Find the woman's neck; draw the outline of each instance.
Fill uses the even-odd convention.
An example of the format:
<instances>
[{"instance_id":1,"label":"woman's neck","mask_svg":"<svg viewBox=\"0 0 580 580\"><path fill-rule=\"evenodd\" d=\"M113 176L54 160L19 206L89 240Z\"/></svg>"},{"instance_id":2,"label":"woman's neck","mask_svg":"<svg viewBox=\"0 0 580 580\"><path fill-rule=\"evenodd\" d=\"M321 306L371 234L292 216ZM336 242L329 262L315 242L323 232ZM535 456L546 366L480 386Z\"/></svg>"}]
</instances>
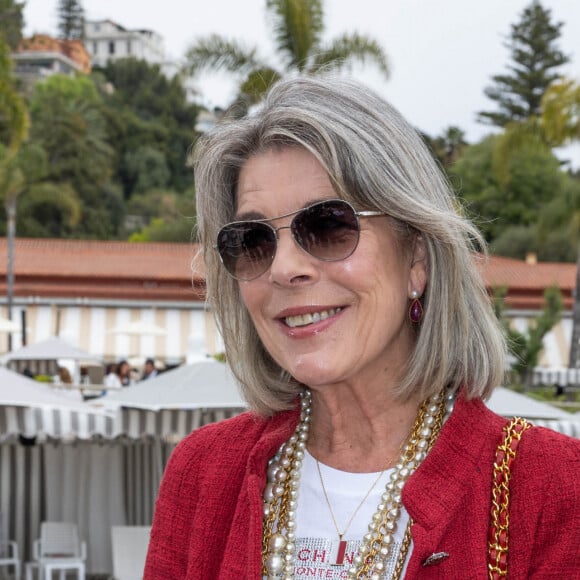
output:
<instances>
[{"instance_id":1,"label":"woman's neck","mask_svg":"<svg viewBox=\"0 0 580 580\"><path fill-rule=\"evenodd\" d=\"M378 394L346 387L342 388L333 386L312 390L312 420L308 445L309 452L319 461L334 468L352 472L376 472L392 466L396 463L402 447L408 438L414 424L421 401L414 399L404 402L397 401L389 392L382 391Z\"/></svg>"}]
</instances>

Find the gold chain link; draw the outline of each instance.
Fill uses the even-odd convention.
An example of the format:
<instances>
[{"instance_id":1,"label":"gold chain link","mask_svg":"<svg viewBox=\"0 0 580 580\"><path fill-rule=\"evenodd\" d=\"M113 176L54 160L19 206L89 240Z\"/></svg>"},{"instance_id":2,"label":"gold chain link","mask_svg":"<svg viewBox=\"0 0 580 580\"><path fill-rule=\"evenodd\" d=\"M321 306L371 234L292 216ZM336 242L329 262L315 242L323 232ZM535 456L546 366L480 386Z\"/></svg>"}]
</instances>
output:
<instances>
[{"instance_id":1,"label":"gold chain link","mask_svg":"<svg viewBox=\"0 0 580 580\"><path fill-rule=\"evenodd\" d=\"M279 502L270 502L270 510L267 517L265 517L263 526L262 549L262 575L267 575L267 570L265 564L265 558L268 552L269 542L273 534L274 526L277 520L277 531L283 530L286 525L288 513L288 507L290 499L290 486L284 485L283 493ZM290 478L291 471L295 466L296 458L294 454L286 468L280 466L286 473L286 481ZM284 448L280 452L280 457L284 456Z\"/></svg>"},{"instance_id":2,"label":"gold chain link","mask_svg":"<svg viewBox=\"0 0 580 580\"><path fill-rule=\"evenodd\" d=\"M355 578L363 578L369 574L371 568L375 562L385 536L381 531L390 519L388 514L383 514L383 518L378 527L377 536L370 546L369 553L365 556L365 560ZM420 432L423 427L423 422L429 401L425 400L420 407L419 411L409 438L409 444L402 455L402 458L405 463L412 461L415 457L418 450L417 445L420 438ZM427 442L426 454L430 450L435 441L442 426L445 415L446 405L446 401L443 395L438 405L437 412L434 417L434 423L431 429L431 434Z\"/></svg>"},{"instance_id":3,"label":"gold chain link","mask_svg":"<svg viewBox=\"0 0 580 580\"><path fill-rule=\"evenodd\" d=\"M494 462L490 532L490 540L488 544L489 556L488 571L490 580L496 580L503 577L507 577L507 566L509 519L509 504L510 498L509 485L511 477L511 466L516 455L516 450L523 433L532 426L524 419L515 417L504 427L505 437L497 448Z\"/></svg>"},{"instance_id":4,"label":"gold chain link","mask_svg":"<svg viewBox=\"0 0 580 580\"><path fill-rule=\"evenodd\" d=\"M396 565L393 571L392 575L391 580L399 580L401 576L410 546L411 542L411 529L413 521L410 517L401 546Z\"/></svg>"},{"instance_id":5,"label":"gold chain link","mask_svg":"<svg viewBox=\"0 0 580 580\"><path fill-rule=\"evenodd\" d=\"M267 570L265 564L265 558L268 553L270 540L273 534L275 523L278 531L283 530L286 524L291 489L289 485L283 485L284 489L279 502L271 502L269 514L264 519L262 545L262 575L267 576ZM426 399L420 407L408 441L408 445L401 457L405 463L411 462L415 457L418 451L417 445L420 438L420 432L423 427L423 421L429 403ZM379 527L378 536L372 544L364 563L358 573L356 578L363 578L370 570L371 566L375 561L385 535L380 532L386 522L384 518ZM434 422L431 428L431 435L427 441L426 453L430 450L436 439L444 421L446 406L444 395L438 405L437 412L434 416ZM409 521L402 544L401 549L392 579L398 579L405 563L411 540L411 521ZM295 465L296 458L292 455L289 466L285 468L286 478L290 479L290 474ZM283 448L280 452L281 457L284 453Z\"/></svg>"}]
</instances>

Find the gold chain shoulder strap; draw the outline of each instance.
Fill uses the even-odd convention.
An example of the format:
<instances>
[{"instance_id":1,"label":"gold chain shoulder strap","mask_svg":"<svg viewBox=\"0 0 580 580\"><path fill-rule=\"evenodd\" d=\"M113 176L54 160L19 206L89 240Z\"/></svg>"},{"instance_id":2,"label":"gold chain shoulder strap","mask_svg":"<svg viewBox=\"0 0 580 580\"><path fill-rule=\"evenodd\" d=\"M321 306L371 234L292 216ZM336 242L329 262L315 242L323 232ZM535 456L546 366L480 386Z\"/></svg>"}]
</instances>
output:
<instances>
[{"instance_id":1,"label":"gold chain shoulder strap","mask_svg":"<svg viewBox=\"0 0 580 580\"><path fill-rule=\"evenodd\" d=\"M488 543L488 564L489 580L496 580L507 576L508 570L507 562L508 550L509 508L510 492L509 487L511 476L511 468L516 455L516 450L523 434L531 425L524 419L515 417L503 428L504 436L497 448L493 468L493 478L491 516Z\"/></svg>"}]
</instances>

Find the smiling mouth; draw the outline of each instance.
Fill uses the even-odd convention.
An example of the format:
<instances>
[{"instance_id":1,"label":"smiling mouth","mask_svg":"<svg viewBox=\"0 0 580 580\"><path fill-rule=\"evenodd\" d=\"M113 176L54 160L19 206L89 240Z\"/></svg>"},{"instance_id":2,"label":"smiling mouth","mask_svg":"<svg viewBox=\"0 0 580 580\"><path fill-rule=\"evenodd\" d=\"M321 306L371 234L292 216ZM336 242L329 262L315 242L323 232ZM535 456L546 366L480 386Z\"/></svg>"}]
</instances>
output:
<instances>
[{"instance_id":1,"label":"smiling mouth","mask_svg":"<svg viewBox=\"0 0 580 580\"><path fill-rule=\"evenodd\" d=\"M318 312L303 314L304 315L289 316L284 319L286 325L292 328L306 326L317 322L322 321L339 313L343 309L340 307L330 309Z\"/></svg>"}]
</instances>

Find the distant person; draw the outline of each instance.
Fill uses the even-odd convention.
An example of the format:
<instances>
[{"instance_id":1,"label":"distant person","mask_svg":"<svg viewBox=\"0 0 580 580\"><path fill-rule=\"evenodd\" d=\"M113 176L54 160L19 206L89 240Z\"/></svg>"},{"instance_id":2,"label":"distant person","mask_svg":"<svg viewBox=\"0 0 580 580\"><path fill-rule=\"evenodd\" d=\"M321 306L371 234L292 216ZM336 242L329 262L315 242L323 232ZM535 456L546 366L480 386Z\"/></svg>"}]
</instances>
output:
<instances>
[{"instance_id":1,"label":"distant person","mask_svg":"<svg viewBox=\"0 0 580 580\"><path fill-rule=\"evenodd\" d=\"M132 377L131 370L132 370L127 360L123 360L118 363L117 368L117 374L121 383L123 387L129 386L135 382Z\"/></svg>"},{"instance_id":2,"label":"distant person","mask_svg":"<svg viewBox=\"0 0 580 580\"><path fill-rule=\"evenodd\" d=\"M57 374L59 382L63 384L72 384L73 382L71 374L67 367L63 367L58 367L58 369Z\"/></svg>"},{"instance_id":3,"label":"distant person","mask_svg":"<svg viewBox=\"0 0 580 580\"><path fill-rule=\"evenodd\" d=\"M31 371L29 367L25 367L22 372L23 375L31 379L34 379L34 375L32 371Z\"/></svg>"},{"instance_id":4,"label":"distant person","mask_svg":"<svg viewBox=\"0 0 580 580\"><path fill-rule=\"evenodd\" d=\"M109 363L106 367L105 376L103 380L103 385L108 389L118 389L122 388L122 384L119 376L117 373L117 365L113 363Z\"/></svg>"},{"instance_id":5,"label":"distant person","mask_svg":"<svg viewBox=\"0 0 580 580\"><path fill-rule=\"evenodd\" d=\"M88 368L84 366L80 368L80 384L85 385L90 385L91 382Z\"/></svg>"},{"instance_id":6,"label":"distant person","mask_svg":"<svg viewBox=\"0 0 580 580\"><path fill-rule=\"evenodd\" d=\"M141 380L145 380L153 378L158 375L158 370L156 369L154 359L149 358L145 361L143 373L141 379Z\"/></svg>"}]
</instances>

